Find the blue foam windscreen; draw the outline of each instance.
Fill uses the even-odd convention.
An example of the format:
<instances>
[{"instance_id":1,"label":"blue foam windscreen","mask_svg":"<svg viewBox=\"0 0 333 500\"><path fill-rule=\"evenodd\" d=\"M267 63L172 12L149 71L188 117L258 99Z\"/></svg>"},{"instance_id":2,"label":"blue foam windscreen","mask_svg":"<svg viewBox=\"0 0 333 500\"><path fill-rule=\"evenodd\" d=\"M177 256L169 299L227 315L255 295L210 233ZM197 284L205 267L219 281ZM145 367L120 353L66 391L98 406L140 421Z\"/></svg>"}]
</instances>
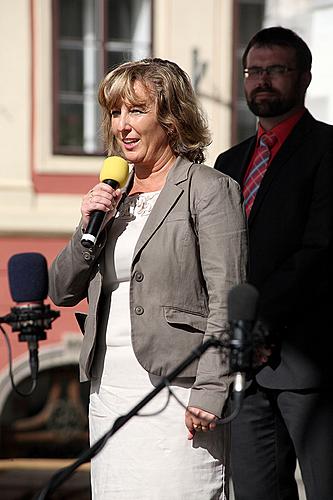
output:
<instances>
[{"instance_id":1,"label":"blue foam windscreen","mask_svg":"<svg viewBox=\"0 0 333 500\"><path fill-rule=\"evenodd\" d=\"M43 301L48 296L48 271L47 262L44 256L39 253L32 252L30 253L22 253L11 256L8 262L8 274L10 291L13 301L20 303L21 302Z\"/></svg>"}]
</instances>

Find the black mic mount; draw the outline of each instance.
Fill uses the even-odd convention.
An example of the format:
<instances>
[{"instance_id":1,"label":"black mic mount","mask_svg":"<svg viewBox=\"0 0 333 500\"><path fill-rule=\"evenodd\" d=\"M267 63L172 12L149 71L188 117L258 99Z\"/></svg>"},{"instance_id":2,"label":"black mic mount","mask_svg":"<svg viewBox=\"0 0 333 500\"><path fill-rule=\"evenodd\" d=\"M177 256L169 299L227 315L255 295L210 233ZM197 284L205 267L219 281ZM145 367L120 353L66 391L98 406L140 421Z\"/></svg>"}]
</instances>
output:
<instances>
[{"instance_id":1,"label":"black mic mount","mask_svg":"<svg viewBox=\"0 0 333 500\"><path fill-rule=\"evenodd\" d=\"M52 323L60 314L60 312L52 310L49 305L39 304L25 304L27 305L18 306L11 308L11 312L5 316L0 317L0 323L5 323L11 326L13 332L22 332L18 335L19 341L37 341L46 339L46 334L45 330L52 329Z\"/></svg>"},{"instance_id":2,"label":"black mic mount","mask_svg":"<svg viewBox=\"0 0 333 500\"><path fill-rule=\"evenodd\" d=\"M45 305L42 303L30 303L19 306L11 307L11 312L5 316L0 317L0 324L3 323L9 324L12 328L12 332L20 332L18 336L19 341L23 342L24 341L28 342L30 361L31 376L33 381L37 380L38 368L38 341L46 339L46 332L44 331L52 328L52 323L60 314L60 312L52 310L49 305Z\"/></svg>"}]
</instances>

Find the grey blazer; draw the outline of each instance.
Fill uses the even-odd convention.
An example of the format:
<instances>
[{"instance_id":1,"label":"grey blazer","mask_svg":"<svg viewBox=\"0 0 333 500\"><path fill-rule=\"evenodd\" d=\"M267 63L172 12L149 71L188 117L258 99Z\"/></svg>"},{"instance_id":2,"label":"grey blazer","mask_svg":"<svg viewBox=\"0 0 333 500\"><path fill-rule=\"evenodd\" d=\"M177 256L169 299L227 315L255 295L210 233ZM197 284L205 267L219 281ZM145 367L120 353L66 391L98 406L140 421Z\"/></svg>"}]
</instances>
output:
<instances>
[{"instance_id":1,"label":"grey blazer","mask_svg":"<svg viewBox=\"0 0 333 500\"><path fill-rule=\"evenodd\" d=\"M229 177L207 166L194 164L183 158L178 158L172 169L137 242L134 252L131 270L130 297L131 331L133 348L138 361L149 373L161 376L169 373L194 349L211 336L228 338L227 305L227 295L231 287L245 280L247 249L246 229L239 185ZM89 251L80 245L81 227L77 229L71 240L54 261L50 269L49 295L57 306L74 306L84 298L88 299L89 307L80 359L81 381L92 379L95 370L97 338L102 343L99 313L100 308L103 273L103 252L107 231L112 231L112 223L100 236L95 248ZM182 376L195 377L189 404L220 416L227 396L229 387L228 366L226 359L218 349L210 348L202 357L183 372Z\"/></svg>"}]
</instances>

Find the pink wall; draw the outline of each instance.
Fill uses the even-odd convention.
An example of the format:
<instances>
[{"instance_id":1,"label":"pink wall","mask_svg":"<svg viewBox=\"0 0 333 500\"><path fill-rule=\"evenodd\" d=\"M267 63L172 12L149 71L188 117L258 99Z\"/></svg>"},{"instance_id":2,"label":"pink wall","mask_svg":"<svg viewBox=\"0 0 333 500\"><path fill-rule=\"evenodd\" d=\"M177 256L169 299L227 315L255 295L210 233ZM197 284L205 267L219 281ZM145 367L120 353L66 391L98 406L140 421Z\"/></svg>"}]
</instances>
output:
<instances>
[{"instance_id":1,"label":"pink wall","mask_svg":"<svg viewBox=\"0 0 333 500\"><path fill-rule=\"evenodd\" d=\"M57 254L66 243L67 239L56 237L57 238L19 237L0 237L0 317L8 314L14 305L10 295L7 272L8 260L14 254L28 252L38 252L44 255L49 265ZM78 332L81 336L74 315L75 311L85 312L87 308L84 301L75 308L61 308L54 306L50 299L47 299L46 303L51 305L51 309L60 310L60 317L55 320L52 325L52 329L47 330L47 340L40 342L40 346L49 343L55 343L59 341L64 331ZM9 337L13 353L13 358L23 353L27 352L26 342L18 342L18 333L12 331L9 325L2 324ZM0 332L0 371L3 367L8 365L7 349L3 335Z\"/></svg>"}]
</instances>

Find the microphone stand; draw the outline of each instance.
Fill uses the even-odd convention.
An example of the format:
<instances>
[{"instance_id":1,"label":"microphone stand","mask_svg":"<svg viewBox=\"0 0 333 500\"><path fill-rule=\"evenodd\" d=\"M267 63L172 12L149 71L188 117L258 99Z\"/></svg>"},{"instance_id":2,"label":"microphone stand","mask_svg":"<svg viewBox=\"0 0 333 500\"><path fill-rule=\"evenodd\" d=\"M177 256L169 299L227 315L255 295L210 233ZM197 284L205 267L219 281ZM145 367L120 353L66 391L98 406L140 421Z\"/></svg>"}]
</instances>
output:
<instances>
[{"instance_id":1,"label":"microphone stand","mask_svg":"<svg viewBox=\"0 0 333 500\"><path fill-rule=\"evenodd\" d=\"M57 471L51 478L48 483L34 500L46 500L53 491L70 477L79 466L89 461L100 452L107 442L110 437L114 434L127 422L134 416L149 402L165 387L185 369L189 365L196 359L200 357L209 347L227 347L223 342L214 337L204 342L201 346L192 351L190 355L186 358L172 371L146 396L131 410L126 414L116 419L111 429L104 434L93 446L81 453L77 460L68 466ZM227 420L230 421L230 416Z\"/></svg>"}]
</instances>

